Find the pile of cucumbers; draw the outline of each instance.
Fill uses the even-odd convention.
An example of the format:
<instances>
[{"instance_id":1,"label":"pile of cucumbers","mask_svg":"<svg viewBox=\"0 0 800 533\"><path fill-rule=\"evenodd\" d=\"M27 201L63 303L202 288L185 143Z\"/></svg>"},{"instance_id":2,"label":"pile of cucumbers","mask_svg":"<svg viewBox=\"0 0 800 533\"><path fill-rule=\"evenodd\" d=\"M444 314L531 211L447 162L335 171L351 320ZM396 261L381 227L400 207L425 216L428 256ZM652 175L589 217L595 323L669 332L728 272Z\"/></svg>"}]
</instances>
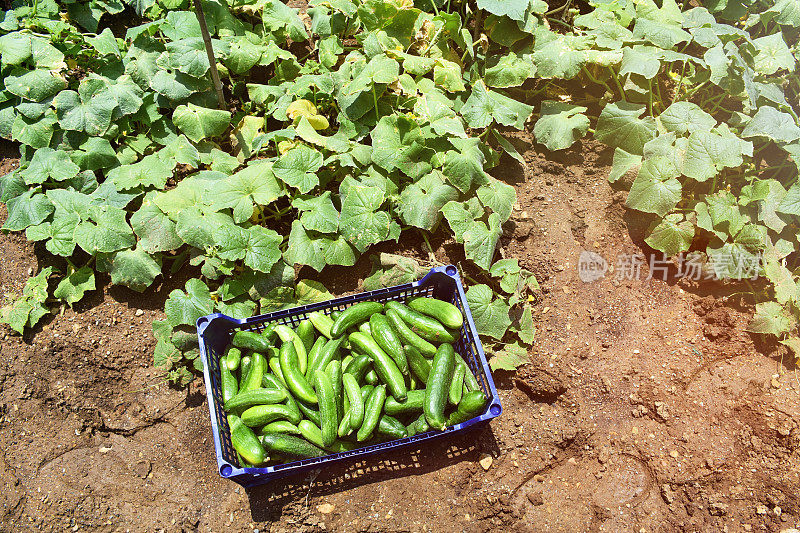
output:
<instances>
[{"instance_id":1,"label":"pile of cucumbers","mask_svg":"<svg viewBox=\"0 0 800 533\"><path fill-rule=\"evenodd\" d=\"M233 446L243 467L277 464L351 450L379 442L398 439L432 430L442 430L481 414L488 400L469 366L453 348L463 324L463 315L454 304L433 298L417 297L404 304L398 301L379 302L365 301L329 315L314 311L294 329L286 325L268 324L262 332L237 331L219 364L223 400Z\"/></svg>"}]
</instances>

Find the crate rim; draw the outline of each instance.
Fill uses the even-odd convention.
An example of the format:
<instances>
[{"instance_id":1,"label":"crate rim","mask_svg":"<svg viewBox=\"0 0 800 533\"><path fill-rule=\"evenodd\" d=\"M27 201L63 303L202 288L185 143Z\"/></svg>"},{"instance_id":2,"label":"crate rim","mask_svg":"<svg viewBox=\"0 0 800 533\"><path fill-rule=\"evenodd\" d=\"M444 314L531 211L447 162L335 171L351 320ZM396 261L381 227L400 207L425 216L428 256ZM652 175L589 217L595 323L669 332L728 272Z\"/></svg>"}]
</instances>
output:
<instances>
[{"instance_id":1,"label":"crate rim","mask_svg":"<svg viewBox=\"0 0 800 533\"><path fill-rule=\"evenodd\" d=\"M196 324L201 358L204 364L204 380L217 462L217 470L221 477L229 479L246 487L262 484L299 472L311 464L321 467L352 457L368 456L375 453L403 448L445 435L460 433L469 428L497 417L502 413L502 406L466 297L457 266L450 264L431 268L429 272L419 280L384 288L352 294L314 303L241 319L237 319L222 313L214 313L197 318ZM289 463L258 468L243 468L234 465L224 459L220 439L220 429L213 409L215 404L211 379L211 372L203 336L206 330L214 321L222 319L230 324L232 329L254 323L267 323L286 317L364 300L364 295L374 298L390 293L425 285L428 280L436 274L443 274L455 280L455 288L464 304L463 315L474 338L477 351L476 362L482 365L487 387L491 395L483 413L464 422L440 431L431 431L421 434L376 444L346 452L333 453L317 458L300 460Z\"/></svg>"}]
</instances>

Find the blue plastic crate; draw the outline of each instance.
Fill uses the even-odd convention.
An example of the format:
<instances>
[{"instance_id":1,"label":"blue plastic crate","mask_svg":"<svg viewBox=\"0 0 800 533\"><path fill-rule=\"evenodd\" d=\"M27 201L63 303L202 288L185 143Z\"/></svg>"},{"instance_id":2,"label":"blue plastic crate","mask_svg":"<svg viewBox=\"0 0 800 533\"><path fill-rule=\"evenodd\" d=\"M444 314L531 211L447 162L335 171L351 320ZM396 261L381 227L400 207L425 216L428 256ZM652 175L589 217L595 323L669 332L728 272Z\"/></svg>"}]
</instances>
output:
<instances>
[{"instance_id":1,"label":"blue plastic crate","mask_svg":"<svg viewBox=\"0 0 800 533\"><path fill-rule=\"evenodd\" d=\"M204 375L218 467L221 476L247 487L261 484L286 476L320 468L333 463L398 449L432 439L442 438L487 421L500 415L502 408L466 299L456 267L449 265L433 268L421 281L358 294L244 319L235 319L218 313L199 318L197 324L201 356L204 363ZM313 311L328 313L342 310L353 304L368 300L384 302L391 300L405 301L416 296L428 296L451 302L461 310L465 319L460 338L453 346L469 365L488 399L485 411L480 415L443 431L431 431L405 438L371 445L350 451L260 468L243 468L238 465L237 455L232 446L226 416L222 406L219 361L235 332L241 330L262 331L267 323L286 324L295 327Z\"/></svg>"}]
</instances>

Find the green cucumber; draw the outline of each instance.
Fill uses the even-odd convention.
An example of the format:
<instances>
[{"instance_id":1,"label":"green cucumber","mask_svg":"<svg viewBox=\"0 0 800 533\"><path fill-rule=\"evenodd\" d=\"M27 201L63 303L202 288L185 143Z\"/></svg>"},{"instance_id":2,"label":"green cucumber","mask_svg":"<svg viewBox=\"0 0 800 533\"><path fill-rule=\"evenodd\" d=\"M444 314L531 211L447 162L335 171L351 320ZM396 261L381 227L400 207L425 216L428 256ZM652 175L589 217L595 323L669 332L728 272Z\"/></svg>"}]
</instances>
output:
<instances>
[{"instance_id":1,"label":"green cucumber","mask_svg":"<svg viewBox=\"0 0 800 533\"><path fill-rule=\"evenodd\" d=\"M400 421L389 415L383 414L380 419L377 428L377 432L382 435L390 437L393 439L402 439L409 435L406 428Z\"/></svg>"},{"instance_id":2,"label":"green cucumber","mask_svg":"<svg viewBox=\"0 0 800 533\"><path fill-rule=\"evenodd\" d=\"M294 416L300 419L301 415L298 404L293 396L282 380L282 377L267 373L265 372L262 384L266 388L274 388L282 390L287 394L284 403L292 412Z\"/></svg>"},{"instance_id":3,"label":"green cucumber","mask_svg":"<svg viewBox=\"0 0 800 533\"><path fill-rule=\"evenodd\" d=\"M279 404L272 404L270 405L255 405L244 410L241 414L241 419L243 423L249 427L259 427L273 421L282 419L297 424L300 420L295 412L287 406Z\"/></svg>"},{"instance_id":4,"label":"green cucumber","mask_svg":"<svg viewBox=\"0 0 800 533\"><path fill-rule=\"evenodd\" d=\"M382 314L375 314L370 317L369 322L372 336L378 345L394 360L396 365L403 375L408 375L409 371L408 362L400 337L391 325L387 317Z\"/></svg>"},{"instance_id":5,"label":"green cucumber","mask_svg":"<svg viewBox=\"0 0 800 533\"><path fill-rule=\"evenodd\" d=\"M390 323L402 340L405 345L410 345L414 347L421 353L427 357L433 357L437 351L435 346L412 331L399 314L393 309L387 309L386 315Z\"/></svg>"},{"instance_id":6,"label":"green cucumber","mask_svg":"<svg viewBox=\"0 0 800 533\"><path fill-rule=\"evenodd\" d=\"M220 378L223 402L226 402L235 396L238 391L238 383L235 377L225 364L220 364Z\"/></svg>"},{"instance_id":7,"label":"green cucumber","mask_svg":"<svg viewBox=\"0 0 800 533\"><path fill-rule=\"evenodd\" d=\"M365 350L372 359L374 368L377 375L383 383L387 385L389 391L394 398L402 402L406 397L407 391L403 376L392 358L381 349L372 337L366 335L360 332L354 332L348 337L351 343Z\"/></svg>"},{"instance_id":8,"label":"green cucumber","mask_svg":"<svg viewBox=\"0 0 800 533\"><path fill-rule=\"evenodd\" d=\"M451 405L458 405L462 397L466 367L465 365L456 364L454 370L453 377L449 389L448 399Z\"/></svg>"},{"instance_id":9,"label":"green cucumber","mask_svg":"<svg viewBox=\"0 0 800 533\"><path fill-rule=\"evenodd\" d=\"M242 385L240 388L240 393L246 391L255 390L262 387L262 380L267 363L265 357L259 352L254 352L251 357L251 363L249 366L247 375L243 377Z\"/></svg>"},{"instance_id":10,"label":"green cucumber","mask_svg":"<svg viewBox=\"0 0 800 533\"><path fill-rule=\"evenodd\" d=\"M343 336L346 331L351 327L355 326L369 319L370 315L383 311L384 307L380 302L365 301L353 305L344 310L339 317L335 320L331 330L332 338L337 338Z\"/></svg>"},{"instance_id":11,"label":"green cucumber","mask_svg":"<svg viewBox=\"0 0 800 533\"><path fill-rule=\"evenodd\" d=\"M327 341L320 351L320 353L309 373L309 376L313 376L313 372L321 368L326 368L331 361L339 357L341 345L345 342L345 338L336 339Z\"/></svg>"},{"instance_id":12,"label":"green cucumber","mask_svg":"<svg viewBox=\"0 0 800 533\"><path fill-rule=\"evenodd\" d=\"M294 343L285 341L281 347L279 360L281 371L287 386L291 393L298 399L310 404L317 404L317 397L300 369Z\"/></svg>"},{"instance_id":13,"label":"green cucumber","mask_svg":"<svg viewBox=\"0 0 800 533\"><path fill-rule=\"evenodd\" d=\"M427 383L431 368L430 363L415 347L410 345L405 345L405 352L407 356L412 375L416 377L421 383L425 384Z\"/></svg>"},{"instance_id":14,"label":"green cucumber","mask_svg":"<svg viewBox=\"0 0 800 533\"><path fill-rule=\"evenodd\" d=\"M353 375L357 382L360 384L372 363L372 359L366 354L361 354L354 357L350 363L344 370L344 372Z\"/></svg>"},{"instance_id":15,"label":"green cucumber","mask_svg":"<svg viewBox=\"0 0 800 533\"><path fill-rule=\"evenodd\" d=\"M257 389L239 392L236 396L225 402L223 407L226 412L238 410L242 410L255 405L261 405L274 404L282 402L286 399L286 391L276 388L261 388Z\"/></svg>"},{"instance_id":16,"label":"green cucumber","mask_svg":"<svg viewBox=\"0 0 800 533\"><path fill-rule=\"evenodd\" d=\"M228 415L227 419L230 430L231 442L237 453L247 462L254 465L259 465L265 462L266 458L266 453L261 443L251 428L244 424L240 417L233 415Z\"/></svg>"},{"instance_id":17,"label":"green cucumber","mask_svg":"<svg viewBox=\"0 0 800 533\"><path fill-rule=\"evenodd\" d=\"M335 323L335 319L336 321L342 313L341 311L332 311L329 316Z\"/></svg>"},{"instance_id":18,"label":"green cucumber","mask_svg":"<svg viewBox=\"0 0 800 533\"><path fill-rule=\"evenodd\" d=\"M242 354L240 349L232 346L228 347L228 348L224 357L224 365L232 372L238 369L240 362Z\"/></svg>"},{"instance_id":19,"label":"green cucumber","mask_svg":"<svg viewBox=\"0 0 800 533\"><path fill-rule=\"evenodd\" d=\"M268 362L268 365L273 374L278 378L285 387L286 383L280 368L280 364L279 357L271 357ZM264 378L265 380L267 375L266 373Z\"/></svg>"},{"instance_id":20,"label":"green cucumber","mask_svg":"<svg viewBox=\"0 0 800 533\"><path fill-rule=\"evenodd\" d=\"M254 331L237 331L233 336L231 341L234 347L261 352L265 352L272 344L272 338L274 334L274 330L268 325L262 334Z\"/></svg>"},{"instance_id":21,"label":"green cucumber","mask_svg":"<svg viewBox=\"0 0 800 533\"><path fill-rule=\"evenodd\" d=\"M260 429L260 434L275 433L300 434L300 432L296 425L286 420L276 420L265 425Z\"/></svg>"},{"instance_id":22,"label":"green cucumber","mask_svg":"<svg viewBox=\"0 0 800 533\"><path fill-rule=\"evenodd\" d=\"M360 324L358 328L360 332L370 335L372 334L371 326L369 321L365 321ZM371 315L374 316L376 315Z\"/></svg>"},{"instance_id":23,"label":"green cucumber","mask_svg":"<svg viewBox=\"0 0 800 533\"><path fill-rule=\"evenodd\" d=\"M295 332L302 341L307 352L312 348L314 341L314 327L310 320L307 319L300 322L300 323L297 327Z\"/></svg>"},{"instance_id":24,"label":"green cucumber","mask_svg":"<svg viewBox=\"0 0 800 533\"><path fill-rule=\"evenodd\" d=\"M341 362L338 360L334 360L329 363L325 369L325 371L329 377L333 388L336 407L337 420L340 420L344 413L343 389L342 376L342 371Z\"/></svg>"},{"instance_id":25,"label":"green cucumber","mask_svg":"<svg viewBox=\"0 0 800 533\"><path fill-rule=\"evenodd\" d=\"M297 402L299 409L304 417L311 421L315 424L319 426L321 422L320 417L319 411L301 401Z\"/></svg>"},{"instance_id":26,"label":"green cucumber","mask_svg":"<svg viewBox=\"0 0 800 533\"><path fill-rule=\"evenodd\" d=\"M306 458L320 457L325 455L325 451L302 438L282 433L269 433L261 436L261 441L264 447L270 451L293 457Z\"/></svg>"},{"instance_id":27,"label":"green cucumber","mask_svg":"<svg viewBox=\"0 0 800 533\"><path fill-rule=\"evenodd\" d=\"M467 391L472 391L481 390L480 385L468 364L461 355L457 353L457 357L456 360L457 364L462 365L465 367L464 385Z\"/></svg>"},{"instance_id":28,"label":"green cucumber","mask_svg":"<svg viewBox=\"0 0 800 533\"><path fill-rule=\"evenodd\" d=\"M487 399L484 393L479 391L471 391L464 394L455 411L450 414L447 419L447 426L452 426L466 421L480 414L483 410L486 404Z\"/></svg>"},{"instance_id":29,"label":"green cucumber","mask_svg":"<svg viewBox=\"0 0 800 533\"><path fill-rule=\"evenodd\" d=\"M339 453L343 452L350 451L359 447L359 445L355 443L341 440L337 439L331 446L326 449L332 453Z\"/></svg>"},{"instance_id":30,"label":"green cucumber","mask_svg":"<svg viewBox=\"0 0 800 533\"><path fill-rule=\"evenodd\" d=\"M407 427L407 431L409 436L427 432L430 428L427 422L423 412L417 419L410 423Z\"/></svg>"},{"instance_id":31,"label":"green cucumber","mask_svg":"<svg viewBox=\"0 0 800 533\"><path fill-rule=\"evenodd\" d=\"M308 353L308 359L306 373L308 379L313 379L313 374L316 370L316 364L323 348L326 343L326 340L323 336L316 339Z\"/></svg>"},{"instance_id":32,"label":"green cucumber","mask_svg":"<svg viewBox=\"0 0 800 533\"><path fill-rule=\"evenodd\" d=\"M315 374L314 382L318 400L320 416L320 425L323 447L329 446L333 443L337 436L339 421L337 413L336 400L334 389L329 376L325 370L318 370Z\"/></svg>"},{"instance_id":33,"label":"green cucumber","mask_svg":"<svg viewBox=\"0 0 800 533\"><path fill-rule=\"evenodd\" d=\"M275 331L283 343L290 342L294 345L299 367L301 373L305 375L307 369L308 355L303 340L287 325L282 324L275 326Z\"/></svg>"},{"instance_id":34,"label":"green cucumber","mask_svg":"<svg viewBox=\"0 0 800 533\"><path fill-rule=\"evenodd\" d=\"M358 430L357 435L357 441L362 442L370 439L379 422L383 409L384 404L386 397L386 385L379 385L371 391L366 401L364 419L361 426Z\"/></svg>"},{"instance_id":35,"label":"green cucumber","mask_svg":"<svg viewBox=\"0 0 800 533\"><path fill-rule=\"evenodd\" d=\"M453 304L439 299L424 297L417 297L408 301L408 307L421 313L436 319L442 323L445 327L452 329L460 329L463 324L464 317L460 310Z\"/></svg>"},{"instance_id":36,"label":"green cucumber","mask_svg":"<svg viewBox=\"0 0 800 533\"><path fill-rule=\"evenodd\" d=\"M353 429L351 422L351 415L348 410L343 416L337 430L337 434L339 438L345 437L352 433Z\"/></svg>"},{"instance_id":37,"label":"green cucumber","mask_svg":"<svg viewBox=\"0 0 800 533\"><path fill-rule=\"evenodd\" d=\"M373 391L375 387L373 385L365 384L360 389L362 400L365 404L366 407L366 401L369 396L369 394Z\"/></svg>"},{"instance_id":38,"label":"green cucumber","mask_svg":"<svg viewBox=\"0 0 800 533\"><path fill-rule=\"evenodd\" d=\"M303 420L298 424L298 428L304 438L318 447L324 448L322 433L321 429L314 423L308 420Z\"/></svg>"},{"instance_id":39,"label":"green cucumber","mask_svg":"<svg viewBox=\"0 0 800 533\"><path fill-rule=\"evenodd\" d=\"M387 398L384 407L385 413L389 415L394 416L417 413L422 413L425 394L425 389L419 390L409 391L406 401L399 402L393 398Z\"/></svg>"},{"instance_id":40,"label":"green cucumber","mask_svg":"<svg viewBox=\"0 0 800 533\"><path fill-rule=\"evenodd\" d=\"M440 343L452 343L456 341L456 336L445 328L438 320L414 310L397 301L391 301L386 304L387 309L393 310L397 312L410 328L410 329L421 337L431 342Z\"/></svg>"},{"instance_id":41,"label":"green cucumber","mask_svg":"<svg viewBox=\"0 0 800 533\"><path fill-rule=\"evenodd\" d=\"M360 392L359 386L357 381L353 375L345 372L342 377L344 390L349 402L349 407L348 412L350 425L352 429L358 429L361 425L363 421L364 411L364 402Z\"/></svg>"},{"instance_id":42,"label":"green cucumber","mask_svg":"<svg viewBox=\"0 0 800 533\"><path fill-rule=\"evenodd\" d=\"M366 383L373 385L377 385L380 381L377 374L373 368L365 374L364 379Z\"/></svg>"},{"instance_id":43,"label":"green cucumber","mask_svg":"<svg viewBox=\"0 0 800 533\"><path fill-rule=\"evenodd\" d=\"M333 319L319 311L314 311L308 314L308 318L312 323L315 329L324 336L329 339L331 338L331 328L333 325Z\"/></svg>"},{"instance_id":44,"label":"green cucumber","mask_svg":"<svg viewBox=\"0 0 800 533\"><path fill-rule=\"evenodd\" d=\"M239 375L239 388L242 389L246 378L248 374L251 363L251 355L247 355L242 357L240 364Z\"/></svg>"},{"instance_id":45,"label":"green cucumber","mask_svg":"<svg viewBox=\"0 0 800 533\"><path fill-rule=\"evenodd\" d=\"M444 411L448 401L449 389L452 380L455 364L455 355L452 345L445 343L439 346L433 360L425 391L425 398L423 404L423 409L427 422L432 428L442 430L446 427L446 420L444 416Z\"/></svg>"}]
</instances>

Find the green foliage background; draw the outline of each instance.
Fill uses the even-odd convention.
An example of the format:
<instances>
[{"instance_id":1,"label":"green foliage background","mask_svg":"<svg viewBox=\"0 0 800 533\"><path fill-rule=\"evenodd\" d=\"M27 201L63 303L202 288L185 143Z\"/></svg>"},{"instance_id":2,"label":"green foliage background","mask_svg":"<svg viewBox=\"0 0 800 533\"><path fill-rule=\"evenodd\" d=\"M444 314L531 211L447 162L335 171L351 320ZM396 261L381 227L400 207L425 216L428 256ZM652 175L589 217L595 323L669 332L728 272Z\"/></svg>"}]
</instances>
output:
<instances>
[{"instance_id":1,"label":"green foliage background","mask_svg":"<svg viewBox=\"0 0 800 533\"><path fill-rule=\"evenodd\" d=\"M22 296L5 306L2 318L20 333L38 323L55 299L71 306L96 287L95 271L108 272L112 282L140 292L189 263L201 272L166 301L166 320L153 325L158 342L154 360L175 381L188 382L199 363L192 327L197 318L215 310L239 317L330 297L319 283L294 279L294 264L321 271L328 265L350 266L376 243L398 240L406 231L451 231L485 283L471 286L468 297L482 335L497 343L492 367L513 369L520 363L534 332L527 295L536 288L536 280L513 259L495 260L496 246L516 199L513 187L487 174L504 152L522 161L504 133L530 127L537 142L549 151L568 148L588 133L615 150L609 181L630 189L627 205L652 220L647 244L670 255L691 251L721 278L738 277L742 264L764 255L762 270L774 287L758 309L751 330L776 335L790 347L800 346L796 331L800 298L795 273L786 266L798 249L800 138L797 71L800 0L710 0L702 7L678 6L674 0L618 0L551 7L541 0L420 0L312 1L303 15L278 0L202 1L229 107L218 110L199 24L187 0L34 0L14 3L0 20L0 135L21 143L21 168L2 178L0 196L10 213L2 229L22 232L62 259L63 273L49 267L30 280ZM419 267L395 257L378 257L368 283L398 282L417 275Z\"/></svg>"}]
</instances>

